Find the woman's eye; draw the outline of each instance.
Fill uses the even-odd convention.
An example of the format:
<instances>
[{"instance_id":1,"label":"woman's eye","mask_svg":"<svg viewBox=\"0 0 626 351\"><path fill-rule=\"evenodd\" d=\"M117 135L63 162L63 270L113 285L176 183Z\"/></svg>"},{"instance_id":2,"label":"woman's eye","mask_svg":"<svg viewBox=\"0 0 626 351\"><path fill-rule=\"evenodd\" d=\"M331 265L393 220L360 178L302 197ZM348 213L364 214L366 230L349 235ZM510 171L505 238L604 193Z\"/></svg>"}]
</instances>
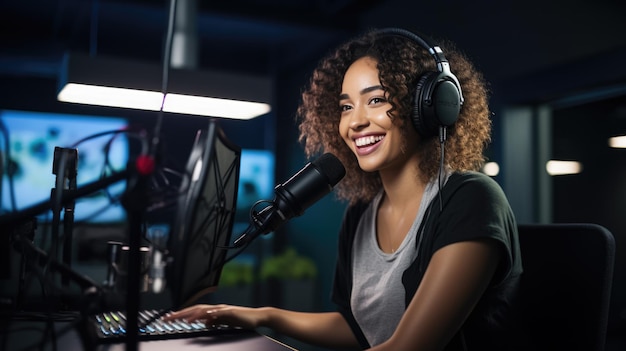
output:
<instances>
[{"instance_id":1,"label":"woman's eye","mask_svg":"<svg viewBox=\"0 0 626 351\"><path fill-rule=\"evenodd\" d=\"M341 111L343 112L348 110L352 108L351 107L350 105L341 105L340 108Z\"/></svg>"},{"instance_id":2,"label":"woman's eye","mask_svg":"<svg viewBox=\"0 0 626 351\"><path fill-rule=\"evenodd\" d=\"M386 101L387 100L381 97L374 97L376 98L372 98L370 101L371 104L376 104L385 103Z\"/></svg>"}]
</instances>

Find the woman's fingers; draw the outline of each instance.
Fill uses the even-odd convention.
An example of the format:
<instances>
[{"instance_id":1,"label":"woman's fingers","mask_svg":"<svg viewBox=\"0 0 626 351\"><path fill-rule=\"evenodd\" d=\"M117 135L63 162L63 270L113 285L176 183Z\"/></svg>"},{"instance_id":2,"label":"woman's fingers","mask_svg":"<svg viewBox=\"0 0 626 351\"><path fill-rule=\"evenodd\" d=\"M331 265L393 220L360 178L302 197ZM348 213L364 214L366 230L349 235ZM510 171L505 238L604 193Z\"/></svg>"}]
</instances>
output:
<instances>
[{"instance_id":1,"label":"woman's fingers","mask_svg":"<svg viewBox=\"0 0 626 351\"><path fill-rule=\"evenodd\" d=\"M206 305L197 305L167 314L162 319L165 321L181 320L192 321L202 321L208 324L227 324L239 327L250 328L254 328L258 323L258 314L256 309L244 307L227 305L222 304L216 305Z\"/></svg>"},{"instance_id":2,"label":"woman's fingers","mask_svg":"<svg viewBox=\"0 0 626 351\"><path fill-rule=\"evenodd\" d=\"M177 311L166 314L163 318L164 321L169 321L178 319L191 320L198 320L207 318L207 313L214 310L217 306L207 305L196 305L191 307L190 307Z\"/></svg>"}]
</instances>

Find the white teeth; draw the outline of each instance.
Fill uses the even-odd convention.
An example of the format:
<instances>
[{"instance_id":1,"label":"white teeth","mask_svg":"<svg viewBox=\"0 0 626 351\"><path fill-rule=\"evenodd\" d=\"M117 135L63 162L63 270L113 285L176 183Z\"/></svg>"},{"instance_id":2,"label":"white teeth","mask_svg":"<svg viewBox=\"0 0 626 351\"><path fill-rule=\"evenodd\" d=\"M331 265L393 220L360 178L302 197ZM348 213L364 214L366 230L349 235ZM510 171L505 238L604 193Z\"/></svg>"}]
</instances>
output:
<instances>
[{"instance_id":1,"label":"white teeth","mask_svg":"<svg viewBox=\"0 0 626 351\"><path fill-rule=\"evenodd\" d=\"M362 137L355 140L356 145L359 147L365 146L376 143L383 139L384 138L383 134L378 136L372 136Z\"/></svg>"}]
</instances>

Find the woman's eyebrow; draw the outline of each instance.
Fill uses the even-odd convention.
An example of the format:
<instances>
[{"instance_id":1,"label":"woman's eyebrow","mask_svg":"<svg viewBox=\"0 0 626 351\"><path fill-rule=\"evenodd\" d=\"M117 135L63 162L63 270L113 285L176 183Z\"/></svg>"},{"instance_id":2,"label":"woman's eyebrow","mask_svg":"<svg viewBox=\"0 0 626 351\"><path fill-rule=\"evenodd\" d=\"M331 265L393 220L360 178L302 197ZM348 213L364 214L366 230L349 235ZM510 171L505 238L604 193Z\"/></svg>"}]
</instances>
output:
<instances>
[{"instance_id":1,"label":"woman's eyebrow","mask_svg":"<svg viewBox=\"0 0 626 351\"><path fill-rule=\"evenodd\" d=\"M374 86L366 87L360 91L360 94L363 95L376 90L383 90L383 89L382 85L376 85ZM340 94L339 98L340 100L344 100L349 98L349 95L344 93L345 94Z\"/></svg>"}]
</instances>

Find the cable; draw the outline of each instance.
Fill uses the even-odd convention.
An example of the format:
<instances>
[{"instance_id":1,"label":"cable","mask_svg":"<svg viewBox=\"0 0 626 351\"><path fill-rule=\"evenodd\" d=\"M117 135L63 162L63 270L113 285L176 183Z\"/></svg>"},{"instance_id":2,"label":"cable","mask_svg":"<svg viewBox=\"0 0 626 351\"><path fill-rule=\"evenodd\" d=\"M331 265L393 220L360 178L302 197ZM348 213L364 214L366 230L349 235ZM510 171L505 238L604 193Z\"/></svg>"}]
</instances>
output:
<instances>
[{"instance_id":1,"label":"cable","mask_svg":"<svg viewBox=\"0 0 626 351\"><path fill-rule=\"evenodd\" d=\"M165 38L165 43L163 59L161 88L162 98L161 104L154 130L152 143L150 152L150 156L154 159L157 151L164 115L164 107L168 90L169 80L169 71L171 59L171 50L173 39L173 34L175 18L176 14L177 0L171 0L170 3L167 32Z\"/></svg>"},{"instance_id":2,"label":"cable","mask_svg":"<svg viewBox=\"0 0 626 351\"><path fill-rule=\"evenodd\" d=\"M109 175L118 172L114 168L110 161L110 151L114 141L121 135L123 134L129 138L134 139L139 141L141 147L140 154L147 154L149 147L148 142L143 133L132 132L127 128L122 128L120 129L110 130L97 133L87 136L75 142L71 146L71 148L75 148L88 141L108 135L113 135L110 139L106 141L103 150L104 156L104 160L100 177L102 179ZM120 195L115 195L110 192L108 188L104 188L100 190L102 191L110 203L101 208L104 210L120 202ZM80 222L84 222L99 215L101 211L99 211L89 215Z\"/></svg>"},{"instance_id":3,"label":"cable","mask_svg":"<svg viewBox=\"0 0 626 351\"><path fill-rule=\"evenodd\" d=\"M92 0L92 6L90 26L90 55L95 56L97 52L98 44L98 39L97 35L98 31L98 16L100 7L99 4L99 0Z\"/></svg>"},{"instance_id":4,"label":"cable","mask_svg":"<svg viewBox=\"0 0 626 351\"><path fill-rule=\"evenodd\" d=\"M173 30L176 11L176 0L171 0L170 5L168 21L168 27L165 39L165 45L162 70L162 86L161 90L162 96L161 106L159 110L150 147L148 154L144 154L137 158L136 163L136 169L138 177L133 177L136 184L127 184L127 192L130 187L131 193L139 191L135 196L145 196L141 193L143 190L142 177L147 175L152 174L157 157L161 127L163 122L164 114L163 108L165 103L167 92L172 41L173 41ZM126 300L127 322L127 336L125 344L127 351L134 351L138 349L138 312L140 299L139 284L140 267L138 266L129 270L128 277L128 295ZM129 214L130 237L129 244L130 248L129 253L129 265L138 264L140 260L139 256L139 237L140 233L133 233L133 231L140 231L140 219L141 215L145 208L126 209Z\"/></svg>"},{"instance_id":5,"label":"cable","mask_svg":"<svg viewBox=\"0 0 626 351\"><path fill-rule=\"evenodd\" d=\"M445 142L447 138L447 127L442 125L439 128L440 153L440 161L438 175L438 192L440 211L441 213L443 204L442 199L442 187L443 179L442 181L444 171L445 163Z\"/></svg>"}]
</instances>

